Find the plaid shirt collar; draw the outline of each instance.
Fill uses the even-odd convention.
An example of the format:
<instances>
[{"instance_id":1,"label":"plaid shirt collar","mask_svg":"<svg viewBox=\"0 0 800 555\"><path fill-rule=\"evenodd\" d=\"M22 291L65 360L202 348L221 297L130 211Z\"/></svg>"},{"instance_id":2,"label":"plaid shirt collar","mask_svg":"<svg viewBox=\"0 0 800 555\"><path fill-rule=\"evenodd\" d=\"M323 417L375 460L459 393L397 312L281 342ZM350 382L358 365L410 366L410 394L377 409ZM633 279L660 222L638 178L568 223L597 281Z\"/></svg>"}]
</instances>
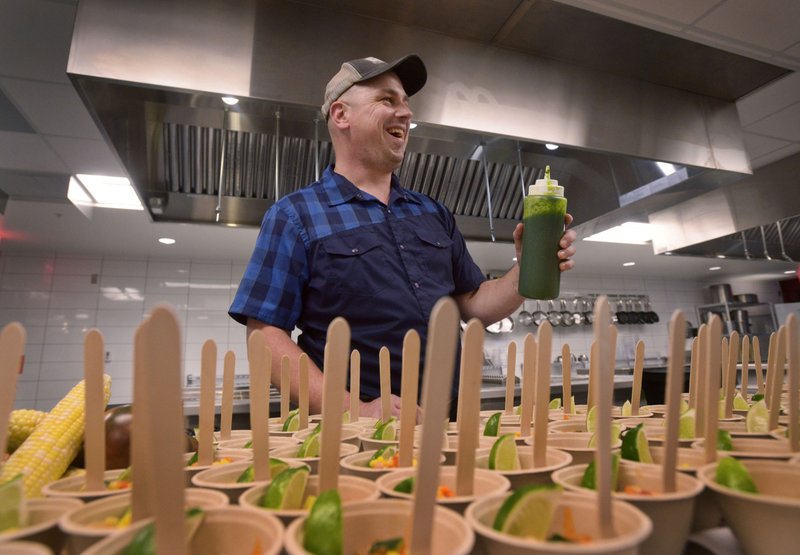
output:
<instances>
[{"instance_id":1,"label":"plaid shirt collar","mask_svg":"<svg viewBox=\"0 0 800 555\"><path fill-rule=\"evenodd\" d=\"M374 197L362 191L346 178L334 171L334 166L332 163L324 172L321 181L329 196L329 206L335 206L347 203L353 201L354 199L361 200L365 198L374 199ZM389 201L390 205L399 200L418 204L422 204L418 199L411 195L409 191L401 186L399 180L395 174L391 174L391 185Z\"/></svg>"}]
</instances>

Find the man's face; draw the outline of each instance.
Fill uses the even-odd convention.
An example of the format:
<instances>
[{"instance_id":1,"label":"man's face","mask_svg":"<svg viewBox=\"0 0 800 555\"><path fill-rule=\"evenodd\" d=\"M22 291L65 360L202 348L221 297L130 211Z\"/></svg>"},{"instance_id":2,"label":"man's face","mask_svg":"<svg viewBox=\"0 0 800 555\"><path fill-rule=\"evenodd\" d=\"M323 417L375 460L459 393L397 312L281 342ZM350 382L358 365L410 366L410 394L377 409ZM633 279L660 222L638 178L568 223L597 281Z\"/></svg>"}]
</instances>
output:
<instances>
[{"instance_id":1,"label":"man's face","mask_svg":"<svg viewBox=\"0 0 800 555\"><path fill-rule=\"evenodd\" d=\"M366 165L373 168L391 172L400 166L405 152L412 113L409 108L408 98L398 77L391 71L365 82L352 87L339 99L349 107L348 115L350 144L355 154Z\"/></svg>"}]
</instances>

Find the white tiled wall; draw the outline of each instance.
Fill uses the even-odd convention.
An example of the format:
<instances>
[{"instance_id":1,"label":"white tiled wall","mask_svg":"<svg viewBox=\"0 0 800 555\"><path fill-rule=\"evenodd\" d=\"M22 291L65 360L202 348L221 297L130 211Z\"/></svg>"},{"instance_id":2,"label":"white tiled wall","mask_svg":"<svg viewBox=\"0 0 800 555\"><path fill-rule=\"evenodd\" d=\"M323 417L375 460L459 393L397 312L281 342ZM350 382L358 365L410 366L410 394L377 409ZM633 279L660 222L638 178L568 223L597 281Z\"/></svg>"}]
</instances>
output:
<instances>
[{"instance_id":1,"label":"white tiled wall","mask_svg":"<svg viewBox=\"0 0 800 555\"><path fill-rule=\"evenodd\" d=\"M1 253L0 261L0 326L16 320L25 326L27 334L24 370L19 379L15 407L48 410L83 376L83 336L90 328L97 328L103 333L107 358L105 370L112 378L112 403L129 403L131 398L134 331L148 311L157 303L166 302L175 308L182 326L184 345L184 373L199 376L200 350L204 340L213 339L217 342L219 374L225 353L231 349L237 356L237 374L246 372L244 364L246 352L245 329L227 316L227 311L245 266L228 262L90 257Z\"/></svg>"},{"instance_id":2,"label":"white tiled wall","mask_svg":"<svg viewBox=\"0 0 800 555\"><path fill-rule=\"evenodd\" d=\"M659 324L618 325L617 356L618 363L632 358L636 342L640 339L644 340L646 358L666 356L668 341L668 322L674 310L681 309L689 322L696 324L696 306L705 303L707 286L693 281L673 280L653 278L633 278L626 276L605 275L588 277L573 277L566 274L562 277L561 296L566 299L591 294L648 295L653 309L659 316ZM501 366L504 372L507 365L507 345L512 340L517 343L517 375L521 376L521 350L525 335L529 333L537 334L536 326L524 327L517 322L518 312L513 315L515 327L511 333L492 335L487 335L485 341L485 351L495 364ZM567 342L574 355L589 354L592 341L592 325L577 326L554 328L551 361L561 353L562 345ZM524 307L532 314L536 309L536 302L528 301ZM548 311L548 303L542 302L542 310Z\"/></svg>"}]
</instances>

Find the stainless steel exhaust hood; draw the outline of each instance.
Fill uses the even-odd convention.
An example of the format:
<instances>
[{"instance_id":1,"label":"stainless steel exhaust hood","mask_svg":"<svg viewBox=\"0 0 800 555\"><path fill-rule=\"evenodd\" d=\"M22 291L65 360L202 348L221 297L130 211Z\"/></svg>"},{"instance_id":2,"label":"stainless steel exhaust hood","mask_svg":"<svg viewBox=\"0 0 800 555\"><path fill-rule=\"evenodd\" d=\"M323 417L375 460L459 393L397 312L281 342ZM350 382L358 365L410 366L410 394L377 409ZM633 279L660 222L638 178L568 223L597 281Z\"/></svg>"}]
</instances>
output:
<instances>
[{"instance_id":1,"label":"stainless steel exhaust hood","mask_svg":"<svg viewBox=\"0 0 800 555\"><path fill-rule=\"evenodd\" d=\"M131 177L154 220L258 225L265 210L275 199L310 182L334 158L325 127L317 112L325 82L343 60L370 54L389 59L408 52L420 53L429 69L429 84L412 100L418 126L412 133L407 156L399 172L403 182L440 200L453 211L468 239L489 238L488 210L482 162L471 158L477 146L483 144L496 237L507 241L522 212L523 189L549 165L566 188L571 211L587 233L626 219L648 220L649 215L730 184L751 173L736 111L731 101L786 72L782 69L694 44L682 60L683 73L650 67L636 78L641 59L592 59L574 45L613 29L613 42L633 40L659 46L659 52L680 56L690 43L550 1L500 3L492 7L499 24L487 39L468 26L446 33L448 21L485 9L480 0L466 0L456 8L432 6L427 30L402 19L410 11L398 9L395 20L377 19L372 2L353 0L340 9L331 2L184 0L164 3L158 0L80 0L67 72ZM535 23L565 37L564 46L524 44L525 28ZM727 87L681 78L711 67L730 76ZM654 161L672 162L678 171L665 177ZM238 96L240 103L227 109L220 95ZM562 144L556 152L545 149L544 142ZM566 28L578 18L583 25Z\"/></svg>"}]
</instances>

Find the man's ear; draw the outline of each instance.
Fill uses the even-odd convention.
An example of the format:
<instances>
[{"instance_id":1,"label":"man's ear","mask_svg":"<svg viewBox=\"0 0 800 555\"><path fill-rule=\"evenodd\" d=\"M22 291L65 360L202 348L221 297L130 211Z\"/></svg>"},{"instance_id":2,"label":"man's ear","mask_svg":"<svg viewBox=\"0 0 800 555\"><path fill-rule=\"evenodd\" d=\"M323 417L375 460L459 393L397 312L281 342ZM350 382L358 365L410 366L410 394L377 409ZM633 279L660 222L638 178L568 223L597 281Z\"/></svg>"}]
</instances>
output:
<instances>
[{"instance_id":1,"label":"man's ear","mask_svg":"<svg viewBox=\"0 0 800 555\"><path fill-rule=\"evenodd\" d=\"M332 102L329 113L329 121L339 128L346 127L348 123L349 113L349 108L346 103L339 100Z\"/></svg>"}]
</instances>

